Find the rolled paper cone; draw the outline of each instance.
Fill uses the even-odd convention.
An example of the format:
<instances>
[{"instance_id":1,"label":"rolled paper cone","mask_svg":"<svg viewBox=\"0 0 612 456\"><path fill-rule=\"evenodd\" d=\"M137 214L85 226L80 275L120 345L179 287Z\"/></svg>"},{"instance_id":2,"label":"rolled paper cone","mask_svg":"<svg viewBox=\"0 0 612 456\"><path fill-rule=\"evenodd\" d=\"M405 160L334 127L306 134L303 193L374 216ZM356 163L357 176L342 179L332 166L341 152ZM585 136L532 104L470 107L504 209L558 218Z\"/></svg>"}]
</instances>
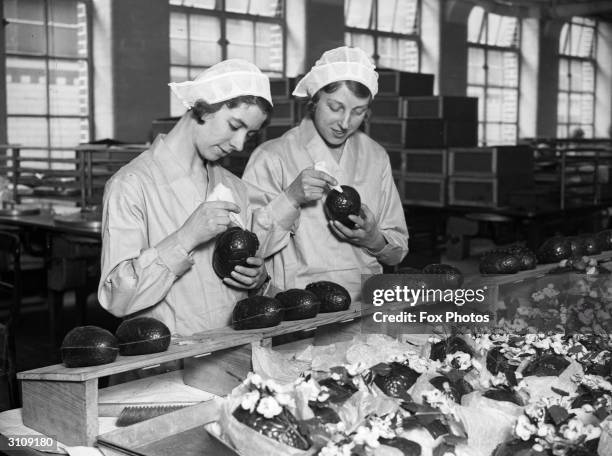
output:
<instances>
[{"instance_id":1,"label":"rolled paper cone","mask_svg":"<svg viewBox=\"0 0 612 456\"><path fill-rule=\"evenodd\" d=\"M329 175L335 178L331 173L328 168L325 161L319 161L314 164L314 169L320 171L324 172ZM329 186L333 189L336 190L341 193L344 191L340 185L335 185L337 186Z\"/></svg>"}]
</instances>

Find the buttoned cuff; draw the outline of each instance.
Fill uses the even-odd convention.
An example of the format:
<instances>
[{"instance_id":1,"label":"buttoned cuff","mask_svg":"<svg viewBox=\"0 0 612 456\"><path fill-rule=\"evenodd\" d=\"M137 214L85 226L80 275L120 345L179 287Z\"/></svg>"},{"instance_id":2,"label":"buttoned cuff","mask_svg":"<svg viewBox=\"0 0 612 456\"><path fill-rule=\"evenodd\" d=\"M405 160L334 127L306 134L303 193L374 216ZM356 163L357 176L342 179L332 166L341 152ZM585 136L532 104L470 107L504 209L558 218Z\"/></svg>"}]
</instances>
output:
<instances>
[{"instance_id":1,"label":"buttoned cuff","mask_svg":"<svg viewBox=\"0 0 612 456\"><path fill-rule=\"evenodd\" d=\"M384 259L386 255L388 255L390 251L394 250L393 249L393 246L383 234L383 237L385 241L385 244L383 248L375 251L365 248L364 249L368 254L380 260Z\"/></svg>"},{"instance_id":2,"label":"buttoned cuff","mask_svg":"<svg viewBox=\"0 0 612 456\"><path fill-rule=\"evenodd\" d=\"M292 203L284 192L282 192L272 200L267 207L270 217L274 219L281 229L288 231L296 231L299 218L300 209Z\"/></svg>"},{"instance_id":3,"label":"buttoned cuff","mask_svg":"<svg viewBox=\"0 0 612 456\"><path fill-rule=\"evenodd\" d=\"M193 266L194 261L191 255L187 252L185 248L180 245L178 238L178 234L175 232L160 242L155 247L161 261L175 276L180 277Z\"/></svg>"}]
</instances>

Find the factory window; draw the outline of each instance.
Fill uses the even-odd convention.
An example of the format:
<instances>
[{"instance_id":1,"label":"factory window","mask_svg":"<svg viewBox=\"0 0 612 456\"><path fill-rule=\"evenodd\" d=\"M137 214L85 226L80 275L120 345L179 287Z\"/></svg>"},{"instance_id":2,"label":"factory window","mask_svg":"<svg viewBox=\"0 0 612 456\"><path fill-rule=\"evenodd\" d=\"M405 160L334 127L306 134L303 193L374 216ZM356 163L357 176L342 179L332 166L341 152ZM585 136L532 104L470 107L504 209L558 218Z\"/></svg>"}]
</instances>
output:
<instances>
[{"instance_id":1,"label":"factory window","mask_svg":"<svg viewBox=\"0 0 612 456\"><path fill-rule=\"evenodd\" d=\"M179 82L194 78L203 70L222 60L230 58L241 58L253 62L264 72L270 76L282 77L285 72L285 39L284 0L170 0L170 81ZM185 108L171 95L171 115L181 115Z\"/></svg>"},{"instance_id":2,"label":"factory window","mask_svg":"<svg viewBox=\"0 0 612 456\"><path fill-rule=\"evenodd\" d=\"M596 61L595 56L595 42L597 23L593 20L585 18L574 18L563 26L560 37L559 56L559 84L557 124L557 137L564 137L579 136L592 137L594 126L595 82Z\"/></svg>"},{"instance_id":3,"label":"factory window","mask_svg":"<svg viewBox=\"0 0 612 456\"><path fill-rule=\"evenodd\" d=\"M489 13L476 6L469 15L468 23L468 96L479 97L479 141L481 145L516 144L518 133L518 112L520 60L519 50L520 38L520 22L517 18Z\"/></svg>"},{"instance_id":4,"label":"factory window","mask_svg":"<svg viewBox=\"0 0 612 456\"><path fill-rule=\"evenodd\" d=\"M420 38L419 34L420 18L420 0L345 0L345 43L350 46L359 47L371 55L377 67L414 72L418 72L420 68Z\"/></svg>"},{"instance_id":5,"label":"factory window","mask_svg":"<svg viewBox=\"0 0 612 456\"><path fill-rule=\"evenodd\" d=\"M49 159L74 158L74 147L81 142L89 142L92 128L90 40L88 34L90 29L89 2L72 0L4 0L6 83L6 99L8 142L22 144L22 155L29 157L43 158L44 160L26 164L29 166L47 168L51 165ZM54 162L52 168L74 167L74 164Z\"/></svg>"}]
</instances>

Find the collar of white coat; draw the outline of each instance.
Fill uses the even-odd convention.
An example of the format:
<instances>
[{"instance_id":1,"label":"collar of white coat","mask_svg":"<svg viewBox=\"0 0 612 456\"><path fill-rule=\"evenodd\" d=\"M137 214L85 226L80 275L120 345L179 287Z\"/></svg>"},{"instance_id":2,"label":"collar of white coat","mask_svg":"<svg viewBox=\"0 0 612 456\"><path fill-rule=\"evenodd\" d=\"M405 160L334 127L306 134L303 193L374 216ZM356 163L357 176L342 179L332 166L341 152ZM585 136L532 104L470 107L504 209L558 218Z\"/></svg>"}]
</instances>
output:
<instances>
[{"instance_id":1,"label":"collar of white coat","mask_svg":"<svg viewBox=\"0 0 612 456\"><path fill-rule=\"evenodd\" d=\"M172 151L164 141L165 135L159 134L156 138L151 147L154 159L158 164L161 171L170 185L171 184L190 178L189 173L181 166L176 158L176 153ZM204 201L210 192L219 183L223 182L222 174L217 163L206 162L206 166L208 179L206 195L201 195Z\"/></svg>"},{"instance_id":2,"label":"collar of white coat","mask_svg":"<svg viewBox=\"0 0 612 456\"><path fill-rule=\"evenodd\" d=\"M313 121L308 117L304 117L299 125L299 133L300 141L303 145L314 163L324 161L332 175L337 179L342 179L342 169L339 164L332 155L327 145L317 131ZM344 156L351 147L351 145L355 140L354 136L360 133L356 132L345 141L343 156L345 160Z\"/></svg>"}]
</instances>

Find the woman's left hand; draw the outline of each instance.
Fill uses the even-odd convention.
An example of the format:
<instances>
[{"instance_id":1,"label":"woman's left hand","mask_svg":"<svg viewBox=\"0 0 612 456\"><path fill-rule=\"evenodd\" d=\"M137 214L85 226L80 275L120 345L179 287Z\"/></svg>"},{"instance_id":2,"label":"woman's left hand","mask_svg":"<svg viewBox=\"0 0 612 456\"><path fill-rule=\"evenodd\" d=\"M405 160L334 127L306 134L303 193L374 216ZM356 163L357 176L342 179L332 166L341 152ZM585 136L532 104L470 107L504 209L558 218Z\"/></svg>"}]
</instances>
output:
<instances>
[{"instance_id":1,"label":"woman's left hand","mask_svg":"<svg viewBox=\"0 0 612 456\"><path fill-rule=\"evenodd\" d=\"M340 222L335 220L330 222L330 226L333 233L340 239L368 249L372 251L379 251L386 245L386 241L379 229L374 215L366 205L362 205L363 217L351 215L349 217L356 225L354 229L350 229Z\"/></svg>"},{"instance_id":2,"label":"woman's left hand","mask_svg":"<svg viewBox=\"0 0 612 456\"><path fill-rule=\"evenodd\" d=\"M258 289L264 282L268 276L263 259L256 257L251 257L246 260L250 267L236 266L231 273L231 279L230 277L223 279L224 283L232 287L247 290L251 290Z\"/></svg>"}]
</instances>

